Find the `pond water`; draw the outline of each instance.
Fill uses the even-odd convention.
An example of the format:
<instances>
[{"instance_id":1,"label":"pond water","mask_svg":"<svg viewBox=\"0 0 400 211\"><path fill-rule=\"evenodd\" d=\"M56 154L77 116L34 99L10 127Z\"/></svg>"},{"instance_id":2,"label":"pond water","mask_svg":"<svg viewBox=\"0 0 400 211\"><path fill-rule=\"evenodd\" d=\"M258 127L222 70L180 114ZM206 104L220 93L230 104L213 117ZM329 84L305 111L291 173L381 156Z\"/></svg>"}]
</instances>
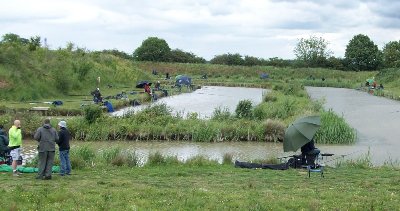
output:
<instances>
[{"instance_id":1,"label":"pond water","mask_svg":"<svg viewBox=\"0 0 400 211\"><path fill-rule=\"evenodd\" d=\"M234 160L247 161L265 159L276 158L294 154L292 153L283 153L282 144L280 143L243 142L228 142L210 143L188 142L180 142L176 141L172 142L157 142L159 141L149 142L121 141L105 142L89 142L73 141L71 144L72 148L84 145L88 145L99 150L108 149L111 147L119 147L124 150L134 151L140 159L141 163L145 163L148 159L148 155L158 152L166 156L176 156L179 160L184 161L192 157L200 155L212 160L216 160L221 163L224 154L231 154ZM323 145L318 147L323 151L334 153L338 155L349 154L354 150L352 146ZM25 140L23 148L24 160L31 160L36 154L37 141L29 140ZM336 158L331 158L331 164L335 164Z\"/></svg>"},{"instance_id":2,"label":"pond water","mask_svg":"<svg viewBox=\"0 0 400 211\"><path fill-rule=\"evenodd\" d=\"M334 157L328 158L328 165L332 164L343 159L356 159L365 155L369 152L373 163L378 165L387 162L400 162L400 132L398 128L400 124L400 102L370 95L367 93L349 89L312 87L306 87L307 91L313 99L326 98L325 108L330 109L343 116L350 125L356 129L358 137L356 144L352 145L316 145L324 153L335 153ZM194 156L201 155L221 162L223 155L227 153L232 154L234 159L246 161L291 155L294 153L283 153L282 143L241 142L205 143L181 142L132 142L94 142L90 143L78 142L72 142L73 147L84 144L89 144L100 149L108 148L112 146L119 146L124 149L135 151L144 163L148 155L157 151L165 155L175 156L182 161ZM260 102L262 97L266 90L245 88L219 87L205 87L194 92L161 99L159 102L164 102L173 108L174 112L198 112L204 118L209 117L217 106L227 106L233 113L238 102L242 99L249 99L256 103ZM28 159L36 154L36 143L28 140L24 146L25 156ZM119 111L116 115L122 115L123 111Z\"/></svg>"},{"instance_id":3,"label":"pond water","mask_svg":"<svg viewBox=\"0 0 400 211\"><path fill-rule=\"evenodd\" d=\"M338 114L343 116L346 120L357 132L357 143L353 146L355 150L361 150L365 155L369 150L373 163L379 163L387 161L400 161L400 132L399 128L400 124L400 102L384 98L371 95L365 92L350 89L334 88L306 87L307 91L313 99L325 99L325 103L324 108L331 109Z\"/></svg>"},{"instance_id":4,"label":"pond water","mask_svg":"<svg viewBox=\"0 0 400 211\"><path fill-rule=\"evenodd\" d=\"M205 86L191 93L186 93L163 98L159 99L155 104L163 103L172 109L174 114L178 114L183 117L186 117L188 113L196 112L200 118L206 119L211 117L214 111L218 107L222 109L227 108L230 112L234 112L239 101L244 100L250 100L255 105L259 104L262 100L263 95L269 90L257 88L224 87L216 86ZM149 106L147 105L141 105L122 109L111 114L114 116L121 116L125 113L133 111L136 112Z\"/></svg>"}]
</instances>

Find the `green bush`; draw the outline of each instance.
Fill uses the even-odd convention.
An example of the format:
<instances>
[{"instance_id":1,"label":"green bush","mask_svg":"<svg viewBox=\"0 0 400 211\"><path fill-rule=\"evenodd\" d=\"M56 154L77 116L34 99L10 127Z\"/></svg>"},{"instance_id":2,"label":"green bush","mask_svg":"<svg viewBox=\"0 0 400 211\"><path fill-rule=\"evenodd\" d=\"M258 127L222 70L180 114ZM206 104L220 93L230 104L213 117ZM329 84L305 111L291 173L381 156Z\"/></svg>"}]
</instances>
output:
<instances>
[{"instance_id":1,"label":"green bush","mask_svg":"<svg viewBox=\"0 0 400 211\"><path fill-rule=\"evenodd\" d=\"M252 102L249 100L240 100L238 104L235 111L237 119L238 118L251 118L252 116Z\"/></svg>"},{"instance_id":2,"label":"green bush","mask_svg":"<svg viewBox=\"0 0 400 211\"><path fill-rule=\"evenodd\" d=\"M214 109L213 114L211 118L213 120L227 120L231 118L231 114L228 108L224 107L225 108L218 107Z\"/></svg>"},{"instance_id":3,"label":"green bush","mask_svg":"<svg viewBox=\"0 0 400 211\"><path fill-rule=\"evenodd\" d=\"M101 117L103 112L102 111L101 107L97 105L89 105L91 106L86 106L84 110L85 111L84 116L87 122L90 124L94 123L95 121Z\"/></svg>"},{"instance_id":4,"label":"green bush","mask_svg":"<svg viewBox=\"0 0 400 211\"><path fill-rule=\"evenodd\" d=\"M264 101L265 102L274 102L278 100L276 99L278 99L275 91L273 91L269 92L266 96L265 94Z\"/></svg>"}]
</instances>

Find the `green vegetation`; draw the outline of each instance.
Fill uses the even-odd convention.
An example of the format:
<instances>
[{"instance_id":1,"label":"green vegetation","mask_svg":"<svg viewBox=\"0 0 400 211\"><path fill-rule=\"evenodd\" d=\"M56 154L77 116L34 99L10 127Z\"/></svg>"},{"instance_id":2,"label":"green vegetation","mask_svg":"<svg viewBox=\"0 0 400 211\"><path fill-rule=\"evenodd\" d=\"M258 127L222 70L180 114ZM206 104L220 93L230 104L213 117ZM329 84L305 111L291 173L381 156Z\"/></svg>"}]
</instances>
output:
<instances>
[{"instance_id":1,"label":"green vegetation","mask_svg":"<svg viewBox=\"0 0 400 211\"><path fill-rule=\"evenodd\" d=\"M178 49L171 50L167 42L163 39L155 37L150 37L142 42L141 46L136 49L133 54L133 59L137 61L145 61L164 62L168 62L191 63L205 63L206 61L204 58L198 57L192 53L188 52Z\"/></svg>"},{"instance_id":2,"label":"green vegetation","mask_svg":"<svg viewBox=\"0 0 400 211\"><path fill-rule=\"evenodd\" d=\"M382 51L383 55L383 62L386 68L400 68L400 41L390 41L389 43L385 44L385 45Z\"/></svg>"},{"instance_id":3,"label":"green vegetation","mask_svg":"<svg viewBox=\"0 0 400 211\"><path fill-rule=\"evenodd\" d=\"M353 37L349 42L346 48L345 57L348 68L352 70L362 71L375 70L379 69L382 64L382 53L374 43L369 37L365 35L360 34Z\"/></svg>"},{"instance_id":4,"label":"green vegetation","mask_svg":"<svg viewBox=\"0 0 400 211\"><path fill-rule=\"evenodd\" d=\"M27 122L23 132L29 137L41 123L41 117L26 112L30 107L43 105L40 101L51 101L56 98L63 99L65 105L50 108L48 115L64 116L79 115L75 118L64 117L69 119L71 132L76 140L166 140L211 141L282 141L283 131L289 123L302 116L323 113L318 103L311 102L303 86L322 86L356 88L365 83L365 79L373 77L378 72L348 72L318 68L289 68L266 66L235 66L227 65L135 62L128 60L129 56L117 51L92 52L76 47L71 43L64 49L50 50L46 47L41 47L37 39L25 40L16 35L3 36L0 46L0 61L1 89L0 96L2 100L0 109L2 113L1 120L9 126L15 117ZM266 95L263 103L254 106L244 101L240 103L234 115L222 108L216 109L211 120L199 120L197 114L191 114L185 119L179 116L173 116L166 107L155 107L120 118L103 117L98 107L87 106L84 100L91 101L90 91L98 85L97 77L101 78L100 87L104 96L113 95L122 91L137 90L133 88L136 82L141 79L162 81L162 86L173 94L173 89L169 88L174 80L161 80L167 72L173 77L179 74L187 74L192 76L194 84L205 85L260 87L272 89L270 93ZM351 131L350 127L336 116L332 116L327 122L326 128L320 138L322 143L352 143L355 138L351 132L341 133L340 138L329 135L329 131ZM397 77L391 77L397 75L397 69L387 69L377 74L377 79L387 84L385 91L374 94L388 96L396 96L397 92L389 91L398 89ZM127 100L110 99L116 109L130 105L132 101L147 102L151 100L147 94L138 93ZM146 52L159 45L169 46L164 40L150 37L136 53L150 56ZM269 73L269 79L259 79L260 73ZM253 57L245 57L244 61L254 61ZM228 58L232 57L239 59L238 55L227 54ZM32 105L27 102L34 99L38 100ZM158 75L151 75L152 70L157 70ZM320 47L325 49L326 45ZM207 75L206 79L201 77Z\"/></svg>"},{"instance_id":5,"label":"green vegetation","mask_svg":"<svg viewBox=\"0 0 400 211\"><path fill-rule=\"evenodd\" d=\"M355 142L356 138L356 133L353 128L349 127L349 125L345 122L344 118L337 115L332 111L326 111L321 113L321 128L317 132L315 136L315 140L319 143L328 144L350 144Z\"/></svg>"},{"instance_id":6,"label":"green vegetation","mask_svg":"<svg viewBox=\"0 0 400 211\"><path fill-rule=\"evenodd\" d=\"M172 51L164 39L150 38L131 56L117 50L108 50L93 52L77 47L70 43L64 48L53 50L41 45L39 37L25 39L13 34L6 34L0 44L0 122L8 129L15 118L22 119L24 138L32 136L37 127L41 125L44 117L26 111L31 107L49 105L43 101L63 100L65 105L52 108L47 114L64 116L52 118L51 124L55 126L59 119L68 119L68 125L74 139L85 141L137 140L154 141L173 140L207 142L232 141L260 141L277 142L282 141L288 124L302 116L317 114L321 115L322 127L315 137L318 143L346 144L355 142L355 133L343 119L332 112L323 110L322 102L311 101L303 86L320 86L356 88L365 83L365 79L376 76L378 83L385 83L385 90L373 94L399 99L400 93L398 62L395 44L386 45L383 57L385 67L396 67L378 72L348 72L319 68L292 68L297 67L316 67L320 66L347 70L350 63L355 70L373 70L379 67L379 51L366 35L360 47L349 45L346 50L347 60L331 57L327 54L313 54L302 63L273 58L267 60L236 54L217 55L211 64L206 64L204 59L178 49ZM325 179L314 173L310 179L304 170L291 169L286 171L255 170L232 168L233 155L224 154L222 164L199 155L182 162L175 156L164 156L158 152L151 154L145 164L136 152L116 146L98 150L93 142L79 147L72 147L71 158L74 176L66 177L54 176L52 181L37 181L34 174L25 174L17 179L8 174L0 174L2 195L0 207L6 210L138 210L352 210L396 210L400 202L398 194L399 168L391 166L373 168L368 155L357 160L338 163L335 168L327 168ZM211 120L198 119L196 112L185 117L172 115L167 105L158 105L118 118L102 115L100 107L80 105L91 100L90 91L97 87L101 88L103 96L132 91L139 92L134 86L138 80L161 80L167 72L173 77L179 74L189 74L196 85L211 85L261 87L270 89L260 105L252 105L247 101L241 101L234 114L223 108L216 109ZM150 101L150 96L138 93L128 99L143 102ZM114 107L119 108L130 105L130 101L111 99ZM162 85L172 93L173 80L162 80ZM356 48L361 48L371 56L360 61L360 52ZM269 73L269 80L259 79L260 73ZM184 62L170 63L131 61L132 60ZM268 163L276 163L278 159L266 158ZM320 40L322 49L326 48L324 40ZM154 54L163 47L162 55ZM151 75L153 68L160 75ZM29 165L36 166L36 157ZM95 82L99 76L102 83ZM186 62L200 64L182 64Z\"/></svg>"},{"instance_id":7,"label":"green vegetation","mask_svg":"<svg viewBox=\"0 0 400 211\"><path fill-rule=\"evenodd\" d=\"M52 210L56 209L71 210L124 210L128 209L139 210L254 210L396 210L400 201L398 194L399 174L399 168L386 166L376 168L371 166L367 159L362 159L342 163L335 168L326 168L325 173L325 178L321 178L319 174L313 173L309 179L306 170L292 169L284 171L260 170L234 168L232 162L226 161L224 165L201 156L195 157L184 162L180 161L174 157L165 157L158 153L152 154L142 168L135 165L129 165L127 153L117 148L112 148L105 151L93 151L89 145L72 149L71 160L86 164L77 168L73 162L73 175L62 177L54 174L52 180L47 181L35 180L35 174L24 174L18 178L12 177L10 173L0 173L2 198L0 205L4 210ZM133 163L137 161L137 157L133 155Z\"/></svg>"},{"instance_id":8,"label":"green vegetation","mask_svg":"<svg viewBox=\"0 0 400 211\"><path fill-rule=\"evenodd\" d=\"M231 114L229 111L218 108L214 111L214 116L209 120L198 119L198 114L190 114L185 118L178 115L172 115L171 110L164 104L157 104L136 113L129 113L120 118L111 117L107 115L101 115L99 107L87 107L85 116L68 119L69 128L74 139L89 141L128 140L143 140L147 141L160 140L172 140L206 142L233 141L255 141L276 142L283 141L284 133L287 125L299 117L307 115L321 114L323 123L323 129L316 141L323 143L352 143L356 140L349 125L341 118L331 112L326 113L322 109L321 102L310 101L302 85L298 84L290 84L281 86L275 86L271 92L266 95L262 103L253 107L250 101L242 101L238 104L235 114ZM27 123L22 132L29 137L42 122L42 117L26 114L20 116L21 121ZM3 115L2 122L6 122L6 128L11 126L12 115ZM58 119L53 119L51 124L56 125Z\"/></svg>"},{"instance_id":9,"label":"green vegetation","mask_svg":"<svg viewBox=\"0 0 400 211\"><path fill-rule=\"evenodd\" d=\"M0 65L1 87L0 98L4 100L23 101L27 101L52 98L57 97L64 97L70 95L78 95L89 96L90 92L98 86L96 79L101 78L100 88L104 88L108 85L121 88L127 86L133 87L138 79L145 79L150 76L132 65L130 61L119 58L109 54L97 53L92 53L84 49L77 48L69 49L49 50L46 48L39 48L34 51L30 51L27 46L10 43L1 43L0 48Z\"/></svg>"},{"instance_id":10,"label":"green vegetation","mask_svg":"<svg viewBox=\"0 0 400 211\"><path fill-rule=\"evenodd\" d=\"M381 90L373 93L377 95L387 97L391 99L400 100L400 79L399 81L400 69L398 68L387 68L389 69L384 69L382 70L377 74L375 79L380 83L384 84L384 90Z\"/></svg>"},{"instance_id":11,"label":"green vegetation","mask_svg":"<svg viewBox=\"0 0 400 211\"><path fill-rule=\"evenodd\" d=\"M322 37L310 36L311 37L307 39L301 38L297 44L295 50L294 48L294 52L297 58L297 61L303 63L298 65L301 65L299 66L318 67L323 67L327 64L328 59L332 53L331 51L327 49L328 42L324 39Z\"/></svg>"}]
</instances>

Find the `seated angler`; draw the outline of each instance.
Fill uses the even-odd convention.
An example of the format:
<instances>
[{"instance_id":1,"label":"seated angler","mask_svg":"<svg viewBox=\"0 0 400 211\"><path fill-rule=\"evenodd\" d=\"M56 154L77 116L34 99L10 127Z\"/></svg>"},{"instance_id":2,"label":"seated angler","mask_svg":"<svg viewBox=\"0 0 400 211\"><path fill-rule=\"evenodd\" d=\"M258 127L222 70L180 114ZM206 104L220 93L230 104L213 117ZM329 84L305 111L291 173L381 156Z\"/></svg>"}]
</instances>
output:
<instances>
[{"instance_id":1,"label":"seated angler","mask_svg":"<svg viewBox=\"0 0 400 211\"><path fill-rule=\"evenodd\" d=\"M315 164L315 160L320 152L320 150L319 149L315 147L314 143L314 139L312 139L312 140L303 146L301 148L303 164L305 165L309 165L314 166Z\"/></svg>"}]
</instances>

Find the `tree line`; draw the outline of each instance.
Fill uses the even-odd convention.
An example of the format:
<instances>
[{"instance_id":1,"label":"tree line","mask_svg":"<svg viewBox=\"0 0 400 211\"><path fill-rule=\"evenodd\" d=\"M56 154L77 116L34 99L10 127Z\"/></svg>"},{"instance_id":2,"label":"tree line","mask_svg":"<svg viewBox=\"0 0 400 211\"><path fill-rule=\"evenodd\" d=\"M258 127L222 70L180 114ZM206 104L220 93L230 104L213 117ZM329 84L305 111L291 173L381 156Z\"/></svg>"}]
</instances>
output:
<instances>
[{"instance_id":1,"label":"tree line","mask_svg":"<svg viewBox=\"0 0 400 211\"><path fill-rule=\"evenodd\" d=\"M400 67L400 41L391 41L385 44L382 50L367 36L362 34L358 34L353 37L346 46L345 57L343 58L334 57L332 52L328 48L328 42L321 37L311 36L308 38L303 38L299 39L294 51L296 59L291 60L275 57L267 59L244 55L228 53L215 56L209 61L192 53L179 49L171 49L165 40L157 37L150 37L144 40L142 43L131 55L115 49L111 50L104 50L100 52L112 54L125 59L131 59L137 61L144 61L182 63L206 63L228 65L251 66L265 66L288 67L300 68L301 67L316 67L329 68L341 70L360 71L369 71L387 68L396 68ZM40 37L38 36L28 39L22 38L15 34L5 34L1 42L13 43L18 42L29 47L30 51L40 47Z\"/></svg>"},{"instance_id":2,"label":"tree line","mask_svg":"<svg viewBox=\"0 0 400 211\"><path fill-rule=\"evenodd\" d=\"M276 57L267 59L259 58L247 55L243 56L238 53L233 54L229 53L215 56L208 62L214 64L252 66L266 66L289 67L316 67L329 68L341 70L360 71L370 71L385 68L396 68L400 67L400 41L391 41L384 46L382 50L367 36L362 34L358 34L353 37L346 46L345 55L344 59L332 56L333 53L327 47L329 43L321 37L311 36L308 38L303 38L299 39L294 51L296 59L292 60L283 59ZM165 40L155 37L150 37L143 41L142 45L135 50L133 54L133 59L139 61L177 62L184 63L207 63L205 59L197 56L192 53L185 52L179 49L171 50Z\"/></svg>"}]
</instances>

